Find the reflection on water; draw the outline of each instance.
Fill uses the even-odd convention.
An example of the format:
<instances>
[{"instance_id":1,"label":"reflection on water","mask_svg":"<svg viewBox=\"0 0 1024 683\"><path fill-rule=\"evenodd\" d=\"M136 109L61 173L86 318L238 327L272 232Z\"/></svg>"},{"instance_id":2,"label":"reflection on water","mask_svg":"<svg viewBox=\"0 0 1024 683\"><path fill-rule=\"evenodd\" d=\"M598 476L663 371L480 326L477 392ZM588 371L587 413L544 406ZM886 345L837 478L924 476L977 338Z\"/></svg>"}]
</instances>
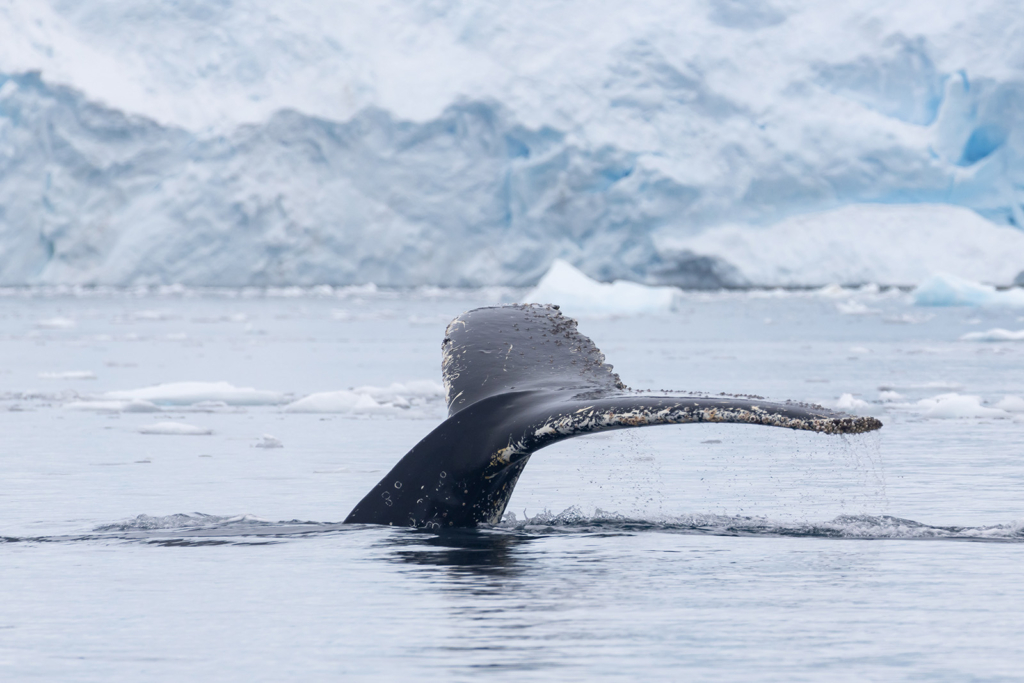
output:
<instances>
[{"instance_id":1,"label":"reflection on water","mask_svg":"<svg viewBox=\"0 0 1024 683\"><path fill-rule=\"evenodd\" d=\"M486 530L465 529L447 531L440 533L415 530L388 538L382 545L395 549L390 556L397 562L432 567L448 567L461 573L506 579L523 574L524 549L539 537Z\"/></svg>"}]
</instances>

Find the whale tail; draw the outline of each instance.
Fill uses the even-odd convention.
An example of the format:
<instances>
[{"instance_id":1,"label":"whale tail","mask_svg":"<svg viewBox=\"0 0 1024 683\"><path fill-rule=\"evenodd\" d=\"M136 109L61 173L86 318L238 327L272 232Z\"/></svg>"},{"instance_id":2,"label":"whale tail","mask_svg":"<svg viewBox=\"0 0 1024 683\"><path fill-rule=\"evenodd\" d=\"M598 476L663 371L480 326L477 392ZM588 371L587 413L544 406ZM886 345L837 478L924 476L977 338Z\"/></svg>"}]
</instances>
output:
<instances>
[{"instance_id":1,"label":"whale tail","mask_svg":"<svg viewBox=\"0 0 1024 683\"><path fill-rule=\"evenodd\" d=\"M637 392L625 386L593 342L578 332L576 322L551 305L514 305L475 309L461 315L448 326L442 346L442 369L449 417L419 443L354 508L345 522L440 528L472 526L499 522L516 482L532 453L557 441L585 433L662 424L721 422L763 425L836 434L853 434L876 430L883 425L875 418L850 416L815 405L792 402L771 402L757 396L744 396Z\"/></svg>"}]
</instances>

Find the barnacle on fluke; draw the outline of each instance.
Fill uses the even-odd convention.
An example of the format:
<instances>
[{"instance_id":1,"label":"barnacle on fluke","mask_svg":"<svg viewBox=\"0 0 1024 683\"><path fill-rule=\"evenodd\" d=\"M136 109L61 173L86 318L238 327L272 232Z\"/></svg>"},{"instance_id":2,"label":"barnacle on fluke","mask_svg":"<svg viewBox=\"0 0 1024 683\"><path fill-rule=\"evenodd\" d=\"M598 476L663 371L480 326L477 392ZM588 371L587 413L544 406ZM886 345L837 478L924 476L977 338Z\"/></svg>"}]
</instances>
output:
<instances>
[{"instance_id":1,"label":"barnacle on fluke","mask_svg":"<svg viewBox=\"0 0 1024 683\"><path fill-rule=\"evenodd\" d=\"M686 395L669 392L632 391L625 386L593 342L578 332L576 321L561 314L557 306L529 304L474 309L458 317L448 326L442 345L442 371L450 417L418 443L352 511L345 522L443 528L499 522L519 476L532 453L559 440L598 431L663 424L722 422L772 426L834 434L856 434L881 428L877 418L849 416L814 405L795 402L771 402L754 395L696 394Z\"/></svg>"}]
</instances>

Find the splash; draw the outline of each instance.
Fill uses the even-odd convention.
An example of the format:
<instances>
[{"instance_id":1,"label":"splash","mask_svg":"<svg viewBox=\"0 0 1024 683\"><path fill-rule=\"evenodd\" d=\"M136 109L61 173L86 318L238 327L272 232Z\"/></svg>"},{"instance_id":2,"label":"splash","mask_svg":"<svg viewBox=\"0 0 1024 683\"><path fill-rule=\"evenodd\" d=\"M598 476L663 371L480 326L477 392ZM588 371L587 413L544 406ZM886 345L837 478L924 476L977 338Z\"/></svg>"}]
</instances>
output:
<instances>
[{"instance_id":1,"label":"splash","mask_svg":"<svg viewBox=\"0 0 1024 683\"><path fill-rule=\"evenodd\" d=\"M805 537L877 540L978 540L1024 542L1024 520L989 526L935 526L889 515L840 515L829 521L792 523L759 516L741 516L695 513L690 514L634 517L597 509L589 515L576 505L557 513L546 511L520 520L510 511L495 528L511 531L531 533L616 531L627 532L651 531L723 536Z\"/></svg>"}]
</instances>

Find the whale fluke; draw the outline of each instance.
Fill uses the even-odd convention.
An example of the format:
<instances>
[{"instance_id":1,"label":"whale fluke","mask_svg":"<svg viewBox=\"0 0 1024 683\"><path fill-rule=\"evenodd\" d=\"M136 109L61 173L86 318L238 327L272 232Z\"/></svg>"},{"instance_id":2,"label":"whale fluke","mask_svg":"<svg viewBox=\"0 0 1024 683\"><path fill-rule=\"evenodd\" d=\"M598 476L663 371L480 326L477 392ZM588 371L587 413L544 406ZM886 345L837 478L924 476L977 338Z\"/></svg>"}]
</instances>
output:
<instances>
[{"instance_id":1,"label":"whale fluke","mask_svg":"<svg viewBox=\"0 0 1024 683\"><path fill-rule=\"evenodd\" d=\"M755 396L689 395L632 391L626 387L591 340L577 331L576 321L561 314L556 305L518 304L469 310L449 324L442 346L442 369L449 417L414 447L352 510L345 522L438 528L463 527L499 523L517 480L532 453L555 442L584 433L643 426L703 422L725 422L773 426L835 434L855 434L879 429L882 425L876 418L854 417L809 404L771 402Z\"/></svg>"}]
</instances>

